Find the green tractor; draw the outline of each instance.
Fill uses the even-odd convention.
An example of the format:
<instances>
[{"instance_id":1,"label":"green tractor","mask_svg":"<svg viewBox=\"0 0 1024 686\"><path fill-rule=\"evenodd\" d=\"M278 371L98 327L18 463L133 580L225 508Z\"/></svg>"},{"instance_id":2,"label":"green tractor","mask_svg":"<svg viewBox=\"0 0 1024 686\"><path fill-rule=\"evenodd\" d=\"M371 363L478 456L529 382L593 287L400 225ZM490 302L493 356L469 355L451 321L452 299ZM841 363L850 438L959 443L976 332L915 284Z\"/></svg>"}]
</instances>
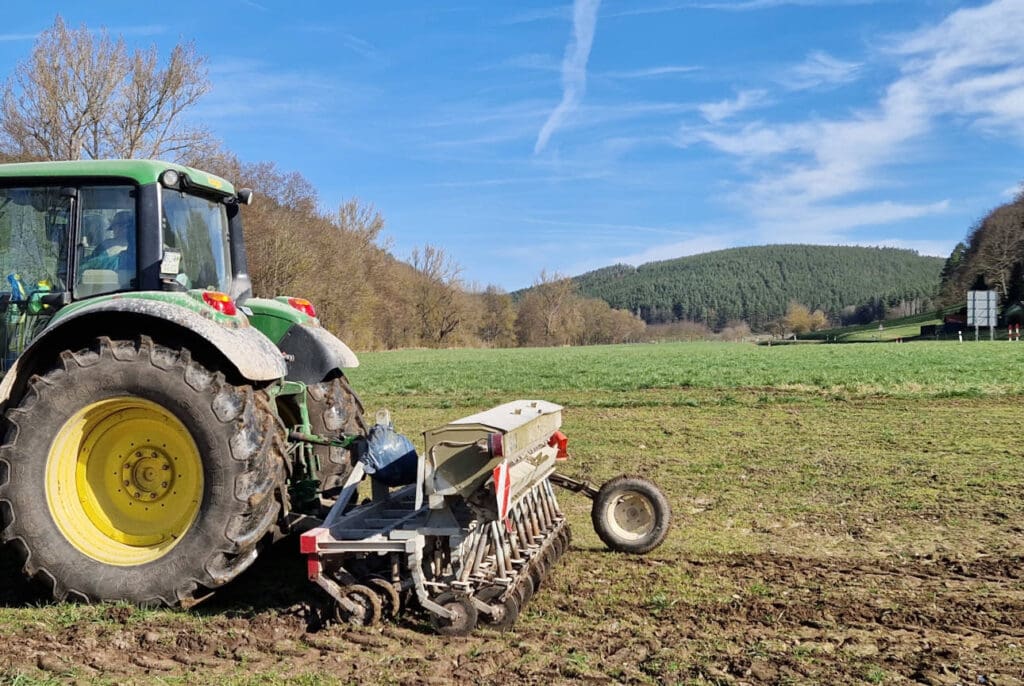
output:
<instances>
[{"instance_id":1,"label":"green tractor","mask_svg":"<svg viewBox=\"0 0 1024 686\"><path fill-rule=\"evenodd\" d=\"M0 553L20 555L26 575L45 586L54 598L90 601L121 599L142 604L186 605L234 578L252 563L262 545L299 528L304 517L323 515L323 492L342 485L353 466L355 441L366 432L359 401L342 372L359 363L349 347L321 327L312 304L302 298L252 298L242 231L241 206L250 202L253 192L198 170L154 160L52 162L0 165L0 279L7 279L0 300L0 363L5 371L0 388L4 440L0 450L0 537L7 545Z\"/></svg>"}]
</instances>

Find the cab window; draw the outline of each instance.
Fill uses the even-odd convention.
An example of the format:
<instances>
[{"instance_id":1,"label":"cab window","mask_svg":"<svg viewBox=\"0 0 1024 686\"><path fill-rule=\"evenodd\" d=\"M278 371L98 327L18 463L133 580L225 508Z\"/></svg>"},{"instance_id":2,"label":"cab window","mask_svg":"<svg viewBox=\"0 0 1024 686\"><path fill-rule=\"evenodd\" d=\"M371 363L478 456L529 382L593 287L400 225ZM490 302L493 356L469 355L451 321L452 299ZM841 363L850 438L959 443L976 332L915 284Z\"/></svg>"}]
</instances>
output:
<instances>
[{"instance_id":1,"label":"cab window","mask_svg":"<svg viewBox=\"0 0 1024 686\"><path fill-rule=\"evenodd\" d=\"M74 294L76 298L84 297L136 288L137 272L135 190L130 186L85 186L80 188L80 227L76 251L76 257L78 266Z\"/></svg>"}]
</instances>

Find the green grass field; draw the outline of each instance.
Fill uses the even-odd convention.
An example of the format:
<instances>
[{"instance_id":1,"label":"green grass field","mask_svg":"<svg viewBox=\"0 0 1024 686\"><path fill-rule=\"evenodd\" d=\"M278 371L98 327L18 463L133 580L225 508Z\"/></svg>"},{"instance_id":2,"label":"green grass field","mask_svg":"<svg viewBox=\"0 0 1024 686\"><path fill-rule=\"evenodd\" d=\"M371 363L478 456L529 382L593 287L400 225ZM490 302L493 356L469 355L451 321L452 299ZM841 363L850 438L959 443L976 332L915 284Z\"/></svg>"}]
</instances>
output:
<instances>
[{"instance_id":1,"label":"green grass field","mask_svg":"<svg viewBox=\"0 0 1024 686\"><path fill-rule=\"evenodd\" d=\"M855 396L937 397L1024 394L1024 344L989 342L961 344L917 342L910 344L834 346L755 346L744 344L700 343L654 344L568 348L490 350L471 349L446 351L424 350L362 354L362 365L348 374L365 395L423 398L426 403L470 405L515 395L541 394L547 399L585 405L625 396L643 396L647 391L672 390L683 396L688 392L733 390L748 393L761 389Z\"/></svg>"},{"instance_id":2,"label":"green grass field","mask_svg":"<svg viewBox=\"0 0 1024 686\"><path fill-rule=\"evenodd\" d=\"M919 337L922 325L942 325L942 315L956 311L959 308L953 307L938 313L933 312L905 317L883 322L880 330L878 322L828 329L807 334L800 337L809 340L825 340L844 343L859 342L889 342L898 340Z\"/></svg>"},{"instance_id":3,"label":"green grass field","mask_svg":"<svg viewBox=\"0 0 1024 686\"><path fill-rule=\"evenodd\" d=\"M573 546L509 634L479 633L457 640L436 638L415 622L373 629L336 628L308 635L286 609L305 593L301 559L285 550L194 611L135 610L121 606L25 605L23 591L6 595L0 578L0 683L150 683L387 683L562 683L572 681L705 684L944 683L1024 684L1024 379L1024 346L1005 342L779 346L698 343L525 350L408 351L364 354L350 376L369 413L388 406L399 429L420 443L422 430L521 396L563 403L571 456L563 471L598 483L620 472L637 473L655 479L669 495L677 521L665 544L645 558L607 553L589 525L589 501L575 494L559 497L574 530Z\"/></svg>"}]
</instances>

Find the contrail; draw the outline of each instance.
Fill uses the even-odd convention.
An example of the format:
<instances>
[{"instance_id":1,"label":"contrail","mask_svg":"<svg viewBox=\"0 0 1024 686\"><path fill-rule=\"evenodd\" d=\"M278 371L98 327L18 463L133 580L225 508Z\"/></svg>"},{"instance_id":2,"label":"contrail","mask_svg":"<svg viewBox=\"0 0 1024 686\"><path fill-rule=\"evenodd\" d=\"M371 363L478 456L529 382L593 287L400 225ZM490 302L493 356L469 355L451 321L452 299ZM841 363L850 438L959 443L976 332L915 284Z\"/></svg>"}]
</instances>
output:
<instances>
[{"instance_id":1,"label":"contrail","mask_svg":"<svg viewBox=\"0 0 1024 686\"><path fill-rule=\"evenodd\" d=\"M586 81L586 68L593 41L600 0L574 0L573 35L566 49L562 64L563 97L561 101L551 113L539 132L534 149L535 155L544 150L552 134L561 126L567 115L577 108L585 93Z\"/></svg>"}]
</instances>

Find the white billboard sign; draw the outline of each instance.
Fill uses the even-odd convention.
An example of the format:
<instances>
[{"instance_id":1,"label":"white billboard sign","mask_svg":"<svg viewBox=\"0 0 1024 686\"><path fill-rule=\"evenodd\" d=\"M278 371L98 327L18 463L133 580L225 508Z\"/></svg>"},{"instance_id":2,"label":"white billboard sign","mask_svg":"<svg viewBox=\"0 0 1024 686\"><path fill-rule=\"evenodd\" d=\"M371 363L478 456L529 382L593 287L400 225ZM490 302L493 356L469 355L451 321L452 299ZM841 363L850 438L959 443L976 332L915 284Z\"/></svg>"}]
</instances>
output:
<instances>
[{"instance_id":1,"label":"white billboard sign","mask_svg":"<svg viewBox=\"0 0 1024 686\"><path fill-rule=\"evenodd\" d=\"M969 326L982 327L995 327L997 323L997 291L987 290L989 291L968 291L967 322Z\"/></svg>"}]
</instances>

